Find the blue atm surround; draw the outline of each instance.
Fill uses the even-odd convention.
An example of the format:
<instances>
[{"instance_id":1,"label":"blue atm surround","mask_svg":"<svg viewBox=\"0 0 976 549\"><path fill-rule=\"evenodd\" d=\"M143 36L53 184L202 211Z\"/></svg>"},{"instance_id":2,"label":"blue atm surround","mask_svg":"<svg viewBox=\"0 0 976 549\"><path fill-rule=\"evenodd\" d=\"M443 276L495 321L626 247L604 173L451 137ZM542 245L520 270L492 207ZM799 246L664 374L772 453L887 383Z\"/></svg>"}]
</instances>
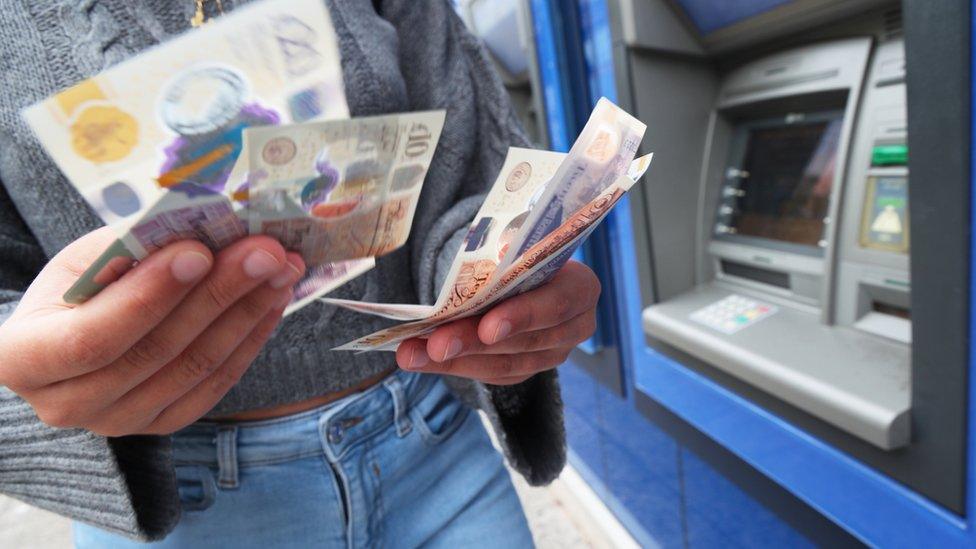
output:
<instances>
[{"instance_id":1,"label":"blue atm surround","mask_svg":"<svg viewBox=\"0 0 976 549\"><path fill-rule=\"evenodd\" d=\"M622 202L588 243L588 258L603 258L591 263L605 284L608 311L602 317L603 348L617 356L608 367L619 368L620 389L595 382L577 363L586 362L587 352L578 353L561 371L572 462L643 546L801 546L861 541L871 545L889 547L976 547L976 368L970 351L966 496L967 515L960 516L932 502L705 377L647 347L641 321L640 287L629 205ZM606 0L530 0L548 123L554 149L566 150L584 121L577 115L580 102L591 105L601 96L616 99L613 52ZM970 337L976 329L976 239L970 239ZM584 53L586 78L576 78L565 61L567 49ZM970 224L976 217L976 199L972 200ZM976 179L971 175L972 197L976 197ZM971 162L976 165L976 147L971 147Z\"/></svg>"}]
</instances>

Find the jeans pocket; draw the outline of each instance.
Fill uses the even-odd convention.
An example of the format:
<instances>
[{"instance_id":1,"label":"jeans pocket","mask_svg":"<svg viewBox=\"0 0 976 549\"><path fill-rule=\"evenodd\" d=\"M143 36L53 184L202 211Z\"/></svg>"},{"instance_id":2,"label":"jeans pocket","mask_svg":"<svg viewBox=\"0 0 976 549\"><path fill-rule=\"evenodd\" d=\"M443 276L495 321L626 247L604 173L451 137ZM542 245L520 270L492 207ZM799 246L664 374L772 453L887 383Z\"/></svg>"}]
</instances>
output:
<instances>
[{"instance_id":1,"label":"jeans pocket","mask_svg":"<svg viewBox=\"0 0 976 549\"><path fill-rule=\"evenodd\" d=\"M410 413L411 418L424 441L433 445L439 444L456 432L469 416L471 410L449 391L443 381L438 381L430 390L428 394L415 404Z\"/></svg>"},{"instance_id":2,"label":"jeans pocket","mask_svg":"<svg viewBox=\"0 0 976 549\"><path fill-rule=\"evenodd\" d=\"M208 467L197 465L176 466L177 485L182 509L186 511L202 511L208 509L214 502L216 495L216 486L213 474Z\"/></svg>"}]
</instances>

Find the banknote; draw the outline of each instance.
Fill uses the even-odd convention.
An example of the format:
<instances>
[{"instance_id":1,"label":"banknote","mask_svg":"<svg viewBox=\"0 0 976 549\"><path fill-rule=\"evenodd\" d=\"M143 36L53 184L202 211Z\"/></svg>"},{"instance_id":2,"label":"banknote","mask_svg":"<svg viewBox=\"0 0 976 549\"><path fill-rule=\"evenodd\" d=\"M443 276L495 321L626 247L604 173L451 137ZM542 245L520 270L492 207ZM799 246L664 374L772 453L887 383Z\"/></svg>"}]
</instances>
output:
<instances>
[{"instance_id":1,"label":"banknote","mask_svg":"<svg viewBox=\"0 0 976 549\"><path fill-rule=\"evenodd\" d=\"M118 274L127 271L136 261L135 257L122 240L117 240L106 249L66 292L63 296L65 302L75 304L82 303L98 293L117 278Z\"/></svg>"},{"instance_id":2,"label":"banknote","mask_svg":"<svg viewBox=\"0 0 976 549\"><path fill-rule=\"evenodd\" d=\"M248 180L249 227L252 234L265 234L278 238L285 247L299 251L309 264L383 255L401 246L408 237L422 186L444 123L445 111L426 111L275 127L253 128L244 132L249 157Z\"/></svg>"},{"instance_id":3,"label":"banknote","mask_svg":"<svg viewBox=\"0 0 976 549\"><path fill-rule=\"evenodd\" d=\"M508 265L560 225L570 216L605 190L621 176L625 174L636 154L646 128L644 124L605 98L601 98L597 103L586 124L538 203L525 221L525 229L520 231L501 262L502 266Z\"/></svg>"},{"instance_id":4,"label":"banknote","mask_svg":"<svg viewBox=\"0 0 976 549\"><path fill-rule=\"evenodd\" d=\"M265 0L239 9L198 30L194 30L25 109L24 117L62 171L105 221L116 228L120 236L63 296L67 302L79 303L96 294L125 267L173 241L188 238L197 239L216 251L249 233L249 156L243 134L247 127L348 117L336 38L325 6L316 0ZM328 263L320 253L295 289L295 299L285 312L290 313L371 268L375 261L370 257ZM384 209L389 235L399 236L410 231L404 212L392 212ZM389 237L373 248L389 249L403 243ZM425 145L434 148L436 137ZM424 172L412 177L423 180Z\"/></svg>"},{"instance_id":5,"label":"banknote","mask_svg":"<svg viewBox=\"0 0 976 549\"><path fill-rule=\"evenodd\" d=\"M126 261L130 264L171 243L186 239L196 239L216 252L248 234L245 222L224 195L215 193L200 194L189 202L177 192L166 192L149 209L143 213L119 239L105 250L62 297L66 302L78 304L83 302L100 292L107 284L106 267L116 270L119 264Z\"/></svg>"},{"instance_id":6,"label":"banknote","mask_svg":"<svg viewBox=\"0 0 976 549\"><path fill-rule=\"evenodd\" d=\"M189 199L182 189L165 190L153 205L134 221L120 239L127 251L123 256L114 245L83 275L64 297L77 304L102 289L100 266L120 257L140 258L178 239L197 239L216 251L249 234L265 234L279 239L286 248L300 252L310 270L330 275L310 277L300 285L305 292L317 281L321 285L302 302L307 303L336 287L342 273L363 272L337 263L376 257L402 246L408 237L420 192L443 126L444 111L433 111L246 129L242 155L254 151L243 171L238 161L232 173L240 173L248 186L246 195L232 197L239 202L236 208L226 194L198 189Z\"/></svg>"},{"instance_id":7,"label":"banknote","mask_svg":"<svg viewBox=\"0 0 976 549\"><path fill-rule=\"evenodd\" d=\"M432 305L412 304L403 304L395 303L391 304L359 301L346 299L323 297L320 301L358 312L395 320L406 321L417 320L431 316L435 309Z\"/></svg>"},{"instance_id":8,"label":"banknote","mask_svg":"<svg viewBox=\"0 0 976 549\"><path fill-rule=\"evenodd\" d=\"M472 300L492 293L491 288L500 283L505 287L512 287L512 280L499 280L512 264L522 265L516 275L532 270L532 277L518 284L520 291L537 286L554 275L567 262L583 237L554 256L552 249L536 247L539 242L550 242L563 224L624 174L631 181L639 180L651 160L650 154L632 163L646 126L605 98L599 101L576 142L567 155L513 148L507 158L453 263L437 302L432 306L366 303L339 301L334 303L361 312L399 320L422 320L428 323L437 319L452 317ZM523 261L527 256L534 261L530 270ZM499 199L508 199L507 203L494 204ZM541 155L550 155L544 164Z\"/></svg>"},{"instance_id":9,"label":"banknote","mask_svg":"<svg viewBox=\"0 0 976 549\"><path fill-rule=\"evenodd\" d=\"M648 155L633 161L624 174L589 202L569 216L562 224L545 235L508 265L496 265L494 271L489 273L466 269L457 269L459 276L449 278L440 294L450 296L443 301L446 306L429 308L427 317L388 328L339 346L334 350L363 351L395 351L400 342L413 337L422 337L444 323L478 314L497 302L533 289L548 281L568 260L578 247L649 167L652 156ZM357 307L360 312L369 312L367 308Z\"/></svg>"},{"instance_id":10,"label":"banknote","mask_svg":"<svg viewBox=\"0 0 976 549\"><path fill-rule=\"evenodd\" d=\"M508 298L536 288L548 281L571 256L578 247L592 232L643 173L637 171L635 180L627 174L620 177L599 195L568 218L564 223L548 234L524 253L512 264L500 271L497 277L491 277L488 283L457 307L435 311L433 316L383 329L335 348L338 351L394 351L401 342L414 337L423 337L442 324L478 314L494 304ZM470 279L460 277L441 290L454 294L469 292ZM646 168L650 158L636 160Z\"/></svg>"},{"instance_id":11,"label":"banknote","mask_svg":"<svg viewBox=\"0 0 976 549\"><path fill-rule=\"evenodd\" d=\"M231 176L243 145L243 130L248 127L348 116L335 32L324 4L316 0L265 0L241 7L207 25L162 44L25 109L25 119L63 173L106 222L116 227L133 256L143 257L156 246L145 235L158 239L167 224L130 232L152 210L158 213L161 200L187 217L181 223L170 217L175 226L207 222L212 218L200 215L196 207L200 197L216 203L215 195L246 197L243 179L231 183Z\"/></svg>"},{"instance_id":12,"label":"banknote","mask_svg":"<svg viewBox=\"0 0 976 549\"><path fill-rule=\"evenodd\" d=\"M286 308L283 314L287 316L321 297L322 293L331 291L371 269L375 266L375 257L366 258L322 264L308 267L305 276L295 285L293 299Z\"/></svg>"},{"instance_id":13,"label":"banknote","mask_svg":"<svg viewBox=\"0 0 976 549\"><path fill-rule=\"evenodd\" d=\"M483 274L491 274L506 252L512 240L540 196L546 184L554 174L565 155L555 152L513 147L509 151L496 179L468 231L447 275L446 280L464 279L473 281ZM459 294L441 292L436 303L429 306L410 304L387 304L325 299L325 301L357 311L398 320L415 320L432 316L438 310L451 306L458 306L477 289L477 284L465 287L465 293ZM463 287L455 283L452 287Z\"/></svg>"}]
</instances>

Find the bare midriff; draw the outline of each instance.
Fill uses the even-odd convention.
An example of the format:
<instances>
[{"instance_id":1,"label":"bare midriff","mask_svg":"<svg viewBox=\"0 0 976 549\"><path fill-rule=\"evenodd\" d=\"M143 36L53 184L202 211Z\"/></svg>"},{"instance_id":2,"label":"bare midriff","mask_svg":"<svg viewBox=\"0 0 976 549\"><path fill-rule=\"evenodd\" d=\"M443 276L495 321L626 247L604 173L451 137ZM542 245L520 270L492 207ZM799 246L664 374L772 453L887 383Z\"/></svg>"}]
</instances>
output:
<instances>
[{"instance_id":1,"label":"bare midriff","mask_svg":"<svg viewBox=\"0 0 976 549\"><path fill-rule=\"evenodd\" d=\"M208 419L215 421L252 421L277 418L302 412L322 406L354 393L366 390L379 382L390 374L395 368L390 369L373 376L354 386L340 391L325 394L300 401L288 403L272 407L252 410L216 417Z\"/></svg>"}]
</instances>

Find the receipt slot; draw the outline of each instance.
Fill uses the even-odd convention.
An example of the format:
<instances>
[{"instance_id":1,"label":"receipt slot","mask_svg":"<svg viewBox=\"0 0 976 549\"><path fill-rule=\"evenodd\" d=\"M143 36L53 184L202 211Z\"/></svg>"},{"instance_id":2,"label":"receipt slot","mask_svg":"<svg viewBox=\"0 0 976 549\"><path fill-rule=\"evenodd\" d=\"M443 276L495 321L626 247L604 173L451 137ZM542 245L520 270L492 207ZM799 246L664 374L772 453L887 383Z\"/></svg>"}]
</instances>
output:
<instances>
[{"instance_id":1,"label":"receipt slot","mask_svg":"<svg viewBox=\"0 0 976 549\"><path fill-rule=\"evenodd\" d=\"M698 358L886 451L904 446L910 441L910 392L909 221L903 41L895 40L873 47L869 38L852 38L789 49L740 66L721 79L706 148L697 217L701 225L695 288L648 307L643 316L645 330L652 338Z\"/></svg>"}]
</instances>

